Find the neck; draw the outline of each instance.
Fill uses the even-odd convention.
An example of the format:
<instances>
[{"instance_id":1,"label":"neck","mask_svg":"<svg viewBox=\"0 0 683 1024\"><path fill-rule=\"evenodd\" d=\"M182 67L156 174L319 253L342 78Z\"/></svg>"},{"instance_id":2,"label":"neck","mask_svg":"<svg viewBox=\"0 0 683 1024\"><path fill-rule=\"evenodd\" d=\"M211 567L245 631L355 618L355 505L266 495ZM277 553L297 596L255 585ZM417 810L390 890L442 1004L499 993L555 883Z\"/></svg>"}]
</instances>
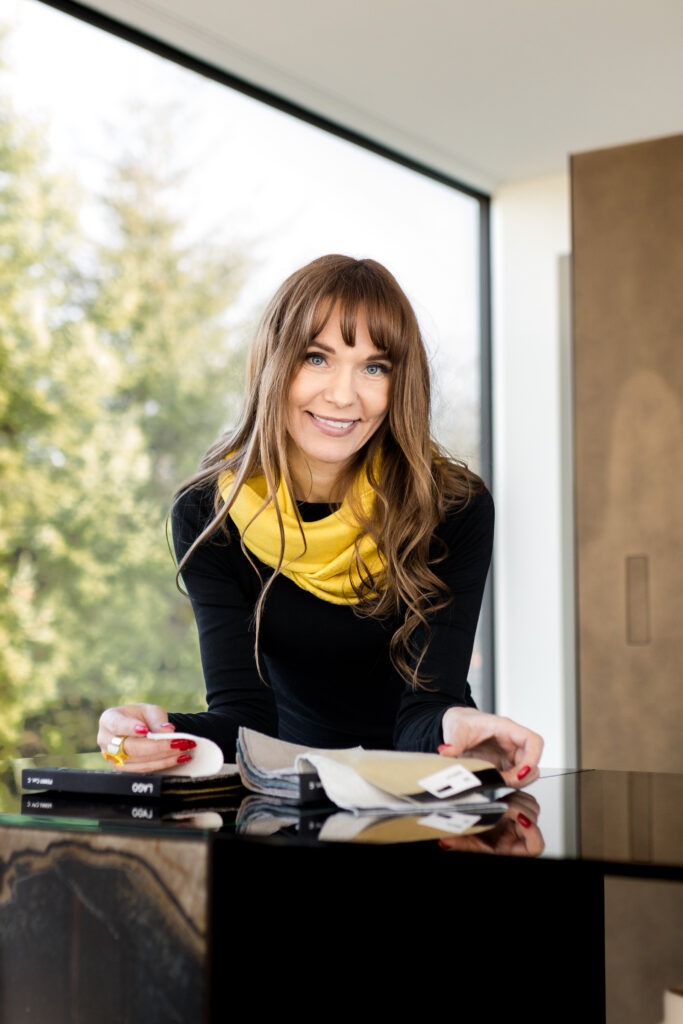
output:
<instances>
[{"instance_id":1,"label":"neck","mask_svg":"<svg viewBox=\"0 0 683 1024\"><path fill-rule=\"evenodd\" d=\"M340 490L339 470L337 466L325 463L312 464L307 460L303 460L298 453L290 453L290 471L294 488L294 500L316 503L340 503L344 500Z\"/></svg>"},{"instance_id":2,"label":"neck","mask_svg":"<svg viewBox=\"0 0 683 1024\"><path fill-rule=\"evenodd\" d=\"M325 482L318 479L310 479L306 482L300 481L294 477L295 499L299 501L304 501L314 503L331 503L329 504L341 503L342 499L338 494L336 486L336 479Z\"/></svg>"}]
</instances>

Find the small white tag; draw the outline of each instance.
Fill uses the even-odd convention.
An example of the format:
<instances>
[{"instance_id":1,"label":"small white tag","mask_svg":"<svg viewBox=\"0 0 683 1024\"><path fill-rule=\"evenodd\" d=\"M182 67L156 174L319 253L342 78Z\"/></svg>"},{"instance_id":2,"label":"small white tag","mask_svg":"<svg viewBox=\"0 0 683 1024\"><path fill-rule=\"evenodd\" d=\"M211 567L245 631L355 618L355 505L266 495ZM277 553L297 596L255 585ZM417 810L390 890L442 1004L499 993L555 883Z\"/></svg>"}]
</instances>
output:
<instances>
[{"instance_id":1,"label":"small white tag","mask_svg":"<svg viewBox=\"0 0 683 1024\"><path fill-rule=\"evenodd\" d=\"M434 813L419 819L419 824L438 830L450 832L456 834L461 834L474 826L480 820L480 816L458 812L445 813L441 812L434 812Z\"/></svg>"},{"instance_id":2,"label":"small white tag","mask_svg":"<svg viewBox=\"0 0 683 1024\"><path fill-rule=\"evenodd\" d=\"M451 797L479 785L479 779L462 765L458 764L453 764L441 770L419 780L419 784L430 793L440 799Z\"/></svg>"}]
</instances>

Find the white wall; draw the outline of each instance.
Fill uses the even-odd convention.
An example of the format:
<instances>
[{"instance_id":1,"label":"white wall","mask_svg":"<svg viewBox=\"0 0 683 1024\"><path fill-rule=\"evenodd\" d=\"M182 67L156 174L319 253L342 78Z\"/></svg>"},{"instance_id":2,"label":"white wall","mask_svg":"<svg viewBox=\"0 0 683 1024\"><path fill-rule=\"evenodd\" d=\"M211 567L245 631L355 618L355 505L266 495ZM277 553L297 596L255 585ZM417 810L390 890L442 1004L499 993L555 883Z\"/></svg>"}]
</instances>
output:
<instances>
[{"instance_id":1,"label":"white wall","mask_svg":"<svg viewBox=\"0 0 683 1024\"><path fill-rule=\"evenodd\" d=\"M542 764L548 767L576 767L576 725L575 702L572 459L571 444L571 376L569 371L568 270L570 248L569 177L562 175L506 185L495 194L492 205L493 349L493 488L498 513L493 568L494 622L496 650L496 709L543 734L546 744Z\"/></svg>"}]
</instances>

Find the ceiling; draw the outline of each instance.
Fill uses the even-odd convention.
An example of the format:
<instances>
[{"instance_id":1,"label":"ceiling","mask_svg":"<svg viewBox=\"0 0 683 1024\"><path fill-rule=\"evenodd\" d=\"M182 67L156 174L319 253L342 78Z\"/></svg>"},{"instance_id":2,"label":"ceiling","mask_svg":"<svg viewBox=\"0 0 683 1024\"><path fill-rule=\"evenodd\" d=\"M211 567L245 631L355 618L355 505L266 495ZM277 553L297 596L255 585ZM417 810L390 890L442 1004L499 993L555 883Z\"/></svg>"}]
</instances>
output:
<instances>
[{"instance_id":1,"label":"ceiling","mask_svg":"<svg viewBox=\"0 0 683 1024\"><path fill-rule=\"evenodd\" d=\"M86 6L125 23L294 104L478 190L491 193L505 183L566 172L570 154L683 132L683 2L679 0L382 0L168 0L92 0Z\"/></svg>"}]
</instances>

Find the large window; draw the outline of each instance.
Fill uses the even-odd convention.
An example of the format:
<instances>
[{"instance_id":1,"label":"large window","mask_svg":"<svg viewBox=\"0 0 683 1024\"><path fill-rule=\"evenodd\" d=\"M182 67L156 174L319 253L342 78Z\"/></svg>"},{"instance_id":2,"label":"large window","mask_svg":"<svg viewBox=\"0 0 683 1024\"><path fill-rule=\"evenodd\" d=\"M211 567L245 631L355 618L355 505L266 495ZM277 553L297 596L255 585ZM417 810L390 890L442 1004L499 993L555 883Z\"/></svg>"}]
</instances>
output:
<instances>
[{"instance_id":1,"label":"large window","mask_svg":"<svg viewBox=\"0 0 683 1024\"><path fill-rule=\"evenodd\" d=\"M393 271L414 303L429 347L435 388L434 429L441 443L488 477L484 295L486 198L366 145L226 82L214 71L151 49L132 33L125 38L37 0L0 0L0 24L4 29L0 83L0 258L3 264L1 443L3 502L0 536L0 686L10 712L0 727L0 740L9 754L94 745L93 720L102 707L125 698L154 700L180 710L201 707L203 692L193 624L185 600L176 592L164 525L171 491L240 405L243 350L263 304L285 275L316 255L334 251L379 259ZM485 608L470 678L481 706L491 705L490 655Z\"/></svg>"}]
</instances>

